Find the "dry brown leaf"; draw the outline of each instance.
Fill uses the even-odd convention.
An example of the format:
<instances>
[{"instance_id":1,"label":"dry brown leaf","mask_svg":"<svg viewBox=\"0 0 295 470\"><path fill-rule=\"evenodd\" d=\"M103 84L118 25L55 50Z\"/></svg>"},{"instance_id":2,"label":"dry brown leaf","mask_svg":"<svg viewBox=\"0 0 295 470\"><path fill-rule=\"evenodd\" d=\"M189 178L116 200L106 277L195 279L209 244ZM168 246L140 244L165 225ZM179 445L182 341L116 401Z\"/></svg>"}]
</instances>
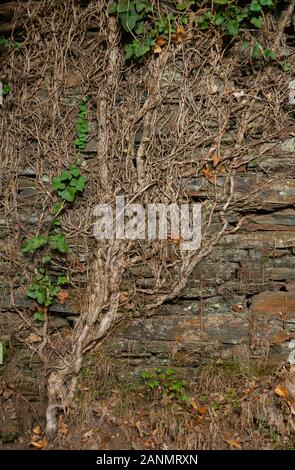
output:
<instances>
[{"instance_id":1,"label":"dry brown leaf","mask_svg":"<svg viewBox=\"0 0 295 470\"><path fill-rule=\"evenodd\" d=\"M198 430L198 426L202 423L203 417L204 416L196 416L195 421L196 426L195 429L196 429L197 426L197 430Z\"/></svg>"},{"instance_id":2,"label":"dry brown leaf","mask_svg":"<svg viewBox=\"0 0 295 470\"><path fill-rule=\"evenodd\" d=\"M61 434L65 436L68 434L68 427L63 420L62 417L60 417L58 427L58 429L60 433Z\"/></svg>"},{"instance_id":3,"label":"dry brown leaf","mask_svg":"<svg viewBox=\"0 0 295 470\"><path fill-rule=\"evenodd\" d=\"M224 441L229 444L232 447L239 449L241 449L241 445L240 444L237 440L233 439L229 439Z\"/></svg>"},{"instance_id":4,"label":"dry brown leaf","mask_svg":"<svg viewBox=\"0 0 295 470\"><path fill-rule=\"evenodd\" d=\"M271 344L276 345L278 345L290 340L293 336L293 335L288 333L282 332L280 332L276 334L271 338Z\"/></svg>"},{"instance_id":5,"label":"dry brown leaf","mask_svg":"<svg viewBox=\"0 0 295 470\"><path fill-rule=\"evenodd\" d=\"M290 394L289 390L284 386L280 384L275 388L275 394L284 399L290 408L291 411L294 416L295 414L295 401L291 395Z\"/></svg>"},{"instance_id":6,"label":"dry brown leaf","mask_svg":"<svg viewBox=\"0 0 295 470\"><path fill-rule=\"evenodd\" d=\"M128 302L129 296L129 295L128 291L122 291L121 293L120 291L119 300L120 304L124 304L124 303Z\"/></svg>"},{"instance_id":7,"label":"dry brown leaf","mask_svg":"<svg viewBox=\"0 0 295 470\"><path fill-rule=\"evenodd\" d=\"M34 343L41 342L42 340L42 338L38 335L37 334L32 332L32 333L29 334L27 338L26 338L29 343Z\"/></svg>"},{"instance_id":8,"label":"dry brown leaf","mask_svg":"<svg viewBox=\"0 0 295 470\"><path fill-rule=\"evenodd\" d=\"M282 385L279 384L275 389L275 392L278 396L287 400L289 397L289 393L287 389L287 388Z\"/></svg>"},{"instance_id":9,"label":"dry brown leaf","mask_svg":"<svg viewBox=\"0 0 295 470\"><path fill-rule=\"evenodd\" d=\"M205 415L207 412L207 408L205 406L201 406L197 408L197 412L201 415Z\"/></svg>"},{"instance_id":10,"label":"dry brown leaf","mask_svg":"<svg viewBox=\"0 0 295 470\"><path fill-rule=\"evenodd\" d=\"M41 427L38 425L37 426L33 428L33 433L36 435L41 435L42 433Z\"/></svg>"},{"instance_id":11,"label":"dry brown leaf","mask_svg":"<svg viewBox=\"0 0 295 470\"><path fill-rule=\"evenodd\" d=\"M208 167L207 164L205 168L203 168L202 173L205 178L209 181L212 182L214 180L215 174L213 169Z\"/></svg>"},{"instance_id":12,"label":"dry brown leaf","mask_svg":"<svg viewBox=\"0 0 295 470\"><path fill-rule=\"evenodd\" d=\"M179 43L183 41L185 37L185 33L186 35L184 28L180 26L181 27L177 27L176 34L176 39L178 43L179 41Z\"/></svg>"},{"instance_id":13,"label":"dry brown leaf","mask_svg":"<svg viewBox=\"0 0 295 470\"><path fill-rule=\"evenodd\" d=\"M166 41L165 39L158 35L156 38L156 44L161 47L165 45Z\"/></svg>"},{"instance_id":14,"label":"dry brown leaf","mask_svg":"<svg viewBox=\"0 0 295 470\"><path fill-rule=\"evenodd\" d=\"M190 406L195 410L199 409L198 408L198 405L195 400L191 399L190 402Z\"/></svg>"},{"instance_id":15,"label":"dry brown leaf","mask_svg":"<svg viewBox=\"0 0 295 470\"><path fill-rule=\"evenodd\" d=\"M221 160L221 159L220 155L219 155L215 153L212 157L213 165L215 168Z\"/></svg>"},{"instance_id":16,"label":"dry brown leaf","mask_svg":"<svg viewBox=\"0 0 295 470\"><path fill-rule=\"evenodd\" d=\"M69 294L67 290L63 289L62 289L58 292L57 297L58 299L62 305L65 304L69 297Z\"/></svg>"},{"instance_id":17,"label":"dry brown leaf","mask_svg":"<svg viewBox=\"0 0 295 470\"><path fill-rule=\"evenodd\" d=\"M93 434L94 430L92 429L90 429L90 430L84 433L82 437L82 439L83 441L89 439Z\"/></svg>"},{"instance_id":18,"label":"dry brown leaf","mask_svg":"<svg viewBox=\"0 0 295 470\"><path fill-rule=\"evenodd\" d=\"M40 440L33 440L30 442L30 446L31 445L36 448L38 449L42 449L46 448L48 444L46 439L42 439Z\"/></svg>"},{"instance_id":19,"label":"dry brown leaf","mask_svg":"<svg viewBox=\"0 0 295 470\"><path fill-rule=\"evenodd\" d=\"M156 54L160 54L162 51L161 47L158 45L156 45L154 49L154 53Z\"/></svg>"}]
</instances>

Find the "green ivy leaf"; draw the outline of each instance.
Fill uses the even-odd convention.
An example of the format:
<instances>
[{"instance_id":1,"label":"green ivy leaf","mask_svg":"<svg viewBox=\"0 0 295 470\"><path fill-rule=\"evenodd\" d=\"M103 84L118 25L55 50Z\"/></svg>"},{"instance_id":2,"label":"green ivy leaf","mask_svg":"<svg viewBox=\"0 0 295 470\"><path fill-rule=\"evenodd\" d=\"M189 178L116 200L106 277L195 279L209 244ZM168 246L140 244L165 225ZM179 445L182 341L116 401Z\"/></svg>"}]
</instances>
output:
<instances>
[{"instance_id":1,"label":"green ivy leaf","mask_svg":"<svg viewBox=\"0 0 295 470\"><path fill-rule=\"evenodd\" d=\"M74 177L78 177L80 175L80 171L79 168L75 167L72 167L71 169L71 173Z\"/></svg>"},{"instance_id":2,"label":"green ivy leaf","mask_svg":"<svg viewBox=\"0 0 295 470\"><path fill-rule=\"evenodd\" d=\"M126 61L131 59L134 55L134 51L133 44L131 43L129 43L124 46L124 50L125 52L124 57Z\"/></svg>"},{"instance_id":3,"label":"green ivy leaf","mask_svg":"<svg viewBox=\"0 0 295 470\"><path fill-rule=\"evenodd\" d=\"M129 9L134 8L134 2L127 0L121 0L118 2L117 9L118 13L124 13L129 11Z\"/></svg>"},{"instance_id":4,"label":"green ivy leaf","mask_svg":"<svg viewBox=\"0 0 295 470\"><path fill-rule=\"evenodd\" d=\"M80 118L78 122L77 127L78 133L88 133L89 128L88 125L88 121L85 120Z\"/></svg>"},{"instance_id":5,"label":"green ivy leaf","mask_svg":"<svg viewBox=\"0 0 295 470\"><path fill-rule=\"evenodd\" d=\"M136 25L139 20L140 20L140 16L135 12L129 12L127 13L123 13L119 16L123 29L127 32L132 31Z\"/></svg>"},{"instance_id":6,"label":"green ivy leaf","mask_svg":"<svg viewBox=\"0 0 295 470\"><path fill-rule=\"evenodd\" d=\"M45 287L39 288L38 292L37 290L36 292L36 299L37 301L40 305L44 305L46 300L46 288Z\"/></svg>"},{"instance_id":7,"label":"green ivy leaf","mask_svg":"<svg viewBox=\"0 0 295 470\"><path fill-rule=\"evenodd\" d=\"M252 0L252 2L250 6L250 10L254 12L260 12L262 8L260 2L259 4L258 0Z\"/></svg>"},{"instance_id":8,"label":"green ivy leaf","mask_svg":"<svg viewBox=\"0 0 295 470\"><path fill-rule=\"evenodd\" d=\"M144 55L150 50L150 44L142 43L138 41L134 41L133 45L134 49L134 54L136 58L142 57Z\"/></svg>"},{"instance_id":9,"label":"green ivy leaf","mask_svg":"<svg viewBox=\"0 0 295 470\"><path fill-rule=\"evenodd\" d=\"M259 29L261 29L263 25L264 21L264 18L261 16L257 17L255 17L251 18L250 22Z\"/></svg>"},{"instance_id":10,"label":"green ivy leaf","mask_svg":"<svg viewBox=\"0 0 295 470\"><path fill-rule=\"evenodd\" d=\"M40 311L36 311L38 312L35 312L33 316L36 321L38 321L43 322L44 320L44 313Z\"/></svg>"},{"instance_id":11,"label":"green ivy leaf","mask_svg":"<svg viewBox=\"0 0 295 470\"><path fill-rule=\"evenodd\" d=\"M290 72L290 69L291 71L293 67L292 64L286 62L284 63L280 63L282 70L286 73Z\"/></svg>"},{"instance_id":12,"label":"green ivy leaf","mask_svg":"<svg viewBox=\"0 0 295 470\"><path fill-rule=\"evenodd\" d=\"M265 49L264 52L265 57L269 58L273 60L276 60L276 53L273 51L269 49Z\"/></svg>"},{"instance_id":13,"label":"green ivy leaf","mask_svg":"<svg viewBox=\"0 0 295 470\"><path fill-rule=\"evenodd\" d=\"M58 202L54 205L53 210L54 214L58 214L60 211L62 207L62 203L60 202ZM63 189L62 187L61 189Z\"/></svg>"},{"instance_id":14,"label":"green ivy leaf","mask_svg":"<svg viewBox=\"0 0 295 470\"><path fill-rule=\"evenodd\" d=\"M226 28L228 32L231 36L235 36L238 35L239 31L239 22L235 20L231 20L227 22L226 27Z\"/></svg>"},{"instance_id":15,"label":"green ivy leaf","mask_svg":"<svg viewBox=\"0 0 295 470\"><path fill-rule=\"evenodd\" d=\"M144 22L142 21L138 23L137 23L135 31L137 35L141 35L144 34L145 30Z\"/></svg>"},{"instance_id":16,"label":"green ivy leaf","mask_svg":"<svg viewBox=\"0 0 295 470\"><path fill-rule=\"evenodd\" d=\"M257 41L256 40L254 47L253 46L252 56L254 59L258 59L261 54L261 46L259 42Z\"/></svg>"},{"instance_id":17,"label":"green ivy leaf","mask_svg":"<svg viewBox=\"0 0 295 470\"><path fill-rule=\"evenodd\" d=\"M192 2L180 2L176 4L176 9L179 11L183 11L190 7L191 3Z\"/></svg>"},{"instance_id":18,"label":"green ivy leaf","mask_svg":"<svg viewBox=\"0 0 295 470\"><path fill-rule=\"evenodd\" d=\"M58 177L54 177L52 181L52 189L57 190L61 190L65 188L65 185L61 180L60 176L56 176Z\"/></svg>"},{"instance_id":19,"label":"green ivy leaf","mask_svg":"<svg viewBox=\"0 0 295 470\"><path fill-rule=\"evenodd\" d=\"M117 13L117 3L111 3L108 7L108 12L109 14L113 14Z\"/></svg>"},{"instance_id":20,"label":"green ivy leaf","mask_svg":"<svg viewBox=\"0 0 295 470\"><path fill-rule=\"evenodd\" d=\"M51 261L51 257L48 255L46 255L41 258L41 262L42 264L46 264L50 262Z\"/></svg>"},{"instance_id":21,"label":"green ivy leaf","mask_svg":"<svg viewBox=\"0 0 295 470\"><path fill-rule=\"evenodd\" d=\"M55 233L57 234L50 234L48 238L49 244L51 248L60 252L61 253L66 254L68 251L68 245L66 240L64 234L60 233Z\"/></svg>"},{"instance_id":22,"label":"green ivy leaf","mask_svg":"<svg viewBox=\"0 0 295 470\"><path fill-rule=\"evenodd\" d=\"M4 84L2 88L2 94L4 97L8 95L11 91L11 89L9 85L5 84Z\"/></svg>"},{"instance_id":23,"label":"green ivy leaf","mask_svg":"<svg viewBox=\"0 0 295 470\"><path fill-rule=\"evenodd\" d=\"M189 396L186 394L182 394L180 398L182 400L180 401L187 402L189 400Z\"/></svg>"},{"instance_id":24,"label":"green ivy leaf","mask_svg":"<svg viewBox=\"0 0 295 470\"><path fill-rule=\"evenodd\" d=\"M62 171L62 173L60 175L60 180L63 181L67 181L71 180L72 176L70 172L66 171Z\"/></svg>"},{"instance_id":25,"label":"green ivy leaf","mask_svg":"<svg viewBox=\"0 0 295 470\"><path fill-rule=\"evenodd\" d=\"M78 177L80 178L73 178L70 184L74 187L77 191L82 192L84 191L86 184L87 179L83 176Z\"/></svg>"},{"instance_id":26,"label":"green ivy leaf","mask_svg":"<svg viewBox=\"0 0 295 470\"><path fill-rule=\"evenodd\" d=\"M60 287L60 285L65 285L69 283L68 277L66 276L58 276L57 283Z\"/></svg>"},{"instance_id":27,"label":"green ivy leaf","mask_svg":"<svg viewBox=\"0 0 295 470\"><path fill-rule=\"evenodd\" d=\"M47 241L47 238L43 236L35 236L25 241L21 248L21 249L23 253L34 253L40 248L46 245Z\"/></svg>"},{"instance_id":28,"label":"green ivy leaf","mask_svg":"<svg viewBox=\"0 0 295 470\"><path fill-rule=\"evenodd\" d=\"M64 190L60 192L59 193L62 199L66 200L68 202L72 202L74 201L76 197L76 193L77 191L75 187L71 186L69 187L68 187Z\"/></svg>"},{"instance_id":29,"label":"green ivy leaf","mask_svg":"<svg viewBox=\"0 0 295 470\"><path fill-rule=\"evenodd\" d=\"M266 6L270 7L273 6L273 1L271 0L259 0L259 1L262 6Z\"/></svg>"},{"instance_id":30,"label":"green ivy leaf","mask_svg":"<svg viewBox=\"0 0 295 470\"><path fill-rule=\"evenodd\" d=\"M225 20L225 19L224 15L220 12L217 12L216 16L215 14L214 23L218 26L219 26L223 24L224 24Z\"/></svg>"}]
</instances>

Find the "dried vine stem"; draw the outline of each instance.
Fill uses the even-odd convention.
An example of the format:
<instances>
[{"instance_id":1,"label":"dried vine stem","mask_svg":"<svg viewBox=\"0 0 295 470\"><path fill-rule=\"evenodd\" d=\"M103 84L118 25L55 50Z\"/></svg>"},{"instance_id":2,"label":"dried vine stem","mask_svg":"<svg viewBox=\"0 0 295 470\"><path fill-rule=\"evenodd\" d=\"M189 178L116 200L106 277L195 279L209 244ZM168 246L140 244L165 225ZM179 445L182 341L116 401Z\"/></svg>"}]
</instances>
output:
<instances>
[{"instance_id":1,"label":"dried vine stem","mask_svg":"<svg viewBox=\"0 0 295 470\"><path fill-rule=\"evenodd\" d=\"M159 57L151 57L141 66L124 66L118 44L120 36L115 18L107 18L107 1L93 2L84 10L71 1L56 1L38 2L34 8L28 4L28 17L25 27L28 40L20 56L13 51L7 60L7 75L21 77L24 70L29 79L15 83L14 104L1 118L2 145L4 158L3 211L11 220L8 238L15 241L24 237L19 221L19 205L16 187L17 179L25 166L36 166L36 182L42 193L48 198L42 179L43 174L51 175L72 161L74 121L71 116L72 110L65 106L57 85L65 83L70 68L80 75L84 93L95 94L96 114L99 125L97 156L94 166L85 162L89 172L88 198L83 198L62 216L68 237L76 239L77 245L85 249L89 263L95 258L87 279L90 285L87 300L71 337L71 344L59 343L48 384L47 437L53 438L57 430L56 410L69 408L75 395L77 379L83 360L83 354L101 341L119 320L120 289L123 276L125 283L129 282L129 300L136 305L134 315L153 314L156 307L179 296L195 267L220 241L223 236L240 229L243 219L242 211L249 197L240 201L234 193L238 170L249 161L247 154L258 149L257 158L265 154L258 147L269 140L279 142L291 121L283 106L286 99L287 77L278 69L272 75L270 67L263 73L253 70L249 76L239 71L247 66L247 59L230 49L226 56L221 52L220 35L195 31L181 44L168 43ZM91 209L99 202L113 202L116 194L125 194L127 204L133 202L152 203L193 202L182 182L191 176L198 176L206 188L200 191L204 215L202 249L196 253L180 253L176 240L158 241L134 241L112 240L93 245ZM139 287L130 274L131 268L149 264L153 275L148 286ZM17 242L3 257L22 277L31 275L24 268L21 272L22 260L16 258ZM93 21L99 26L95 42L85 45L83 38ZM44 198L35 204L45 215L52 201ZM234 227L227 223L227 214L235 209L239 219ZM42 356L55 352L50 336ZM236 88L244 91L244 97L236 98L233 93L232 81ZM37 98L40 89L47 91L45 100ZM43 76L54 78L45 83L40 79L40 69ZM42 40L40 30L48 33L48 42ZM69 268L77 275L74 262ZM65 95L70 89L60 86ZM138 130L142 137L136 141ZM78 225L72 221L78 217Z\"/></svg>"},{"instance_id":2,"label":"dried vine stem","mask_svg":"<svg viewBox=\"0 0 295 470\"><path fill-rule=\"evenodd\" d=\"M84 351L92 341L93 331L96 323L99 319L99 324L95 332L95 337L98 342L110 329L118 319L119 288L124 267L124 256L126 249L126 242L111 241L104 244L97 251L92 274L93 281L87 308L82 312L74 330L72 343L73 347L72 353L67 359L67 366L61 364L59 370L52 373L48 380L48 404L46 414L46 436L50 441L55 437L57 430L57 410L69 406L74 397L78 375L81 369ZM105 198L110 190L110 175L108 165L110 130L110 123L109 104L114 95L113 88L117 84L118 74L118 65L120 61L118 46L119 30L117 23L114 18L108 18L108 52L109 52L106 83L98 97L98 115L100 135L98 150L98 163L101 169L100 179L102 187L102 193Z\"/></svg>"}]
</instances>

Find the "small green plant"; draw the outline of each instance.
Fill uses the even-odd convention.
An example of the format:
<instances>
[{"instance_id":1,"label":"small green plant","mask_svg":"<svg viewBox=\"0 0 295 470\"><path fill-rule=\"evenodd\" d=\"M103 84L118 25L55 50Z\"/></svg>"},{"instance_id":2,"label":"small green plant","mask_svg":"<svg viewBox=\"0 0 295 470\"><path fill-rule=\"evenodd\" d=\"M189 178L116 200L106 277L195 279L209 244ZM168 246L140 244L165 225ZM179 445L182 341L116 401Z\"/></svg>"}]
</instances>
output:
<instances>
[{"instance_id":1,"label":"small green plant","mask_svg":"<svg viewBox=\"0 0 295 470\"><path fill-rule=\"evenodd\" d=\"M141 62L143 57L150 52L153 47L155 47L159 38L163 43L176 32L176 24L177 16L171 13L156 11L152 2L145 0L120 0L111 4L109 8L109 14L117 14L124 33L124 42L125 60L135 59L136 61ZM189 20L183 16L182 21L184 25Z\"/></svg>"},{"instance_id":2,"label":"small green plant","mask_svg":"<svg viewBox=\"0 0 295 470\"><path fill-rule=\"evenodd\" d=\"M47 244L47 237L41 236L42 235L38 235L30 238L26 240L23 244L21 248L23 253L29 253L33 254L39 249L43 247Z\"/></svg>"},{"instance_id":3,"label":"small green plant","mask_svg":"<svg viewBox=\"0 0 295 470\"><path fill-rule=\"evenodd\" d=\"M3 84L2 89L2 96L4 97L8 95L11 91L11 89L9 85L7 84Z\"/></svg>"},{"instance_id":4,"label":"small green plant","mask_svg":"<svg viewBox=\"0 0 295 470\"><path fill-rule=\"evenodd\" d=\"M50 276L48 268L54 254L66 255L69 249L65 234L62 231L60 218L58 216L65 207L67 202L71 203L75 201L78 193L82 193L86 186L86 178L82 175L78 166L79 158L76 158L76 164L65 170L64 170L57 176L53 178L52 184L52 188L58 195L60 199L54 204L52 211L54 215L51 224L51 228L48 234L36 235L27 239L22 245L21 249L23 253L28 254L35 255L38 250L45 250L37 269L37 273L27 291L27 296L36 301L38 305L43 307L43 310L39 309L34 315L35 320L40 321L44 321L44 315L48 308L54 301L63 286L69 283L68 275L56 277L57 279ZM79 151L85 147L88 139L88 121L87 117L88 111L87 107L88 97L83 97L80 103L77 125L77 138L75 142L75 148Z\"/></svg>"},{"instance_id":5,"label":"small green plant","mask_svg":"<svg viewBox=\"0 0 295 470\"><path fill-rule=\"evenodd\" d=\"M45 269L41 266L33 281L29 287L27 293L28 297L36 300L38 304L43 306L47 308L52 304L57 295L61 289L61 286L68 284L68 276L58 276L56 282L53 282L51 278ZM39 320L43 320L42 312L37 311L35 315L35 319Z\"/></svg>"},{"instance_id":6,"label":"small green plant","mask_svg":"<svg viewBox=\"0 0 295 470\"><path fill-rule=\"evenodd\" d=\"M80 170L77 166L73 166L67 171L62 171L60 175L54 178L53 177L52 186L53 190L57 191L59 196L65 201L70 202L74 202L76 198L78 192L83 192L85 188L86 184L86 178L80 174Z\"/></svg>"},{"instance_id":7,"label":"small green plant","mask_svg":"<svg viewBox=\"0 0 295 470\"><path fill-rule=\"evenodd\" d=\"M79 150L83 150L86 146L88 138L89 129L88 120L88 107L87 109L88 97L86 96L81 99L77 124L76 128L77 132L77 137L75 141L76 148Z\"/></svg>"},{"instance_id":8,"label":"small green plant","mask_svg":"<svg viewBox=\"0 0 295 470\"><path fill-rule=\"evenodd\" d=\"M280 65L282 69L285 73L289 73L293 68L293 65L289 63L285 62L280 62Z\"/></svg>"},{"instance_id":9,"label":"small green plant","mask_svg":"<svg viewBox=\"0 0 295 470\"><path fill-rule=\"evenodd\" d=\"M275 0L251 0L247 2L240 2L236 0L206 0L200 4L199 0L194 0L174 3L176 11L170 12L159 3L146 0L117 0L110 4L109 14L117 16L122 28L125 56L125 60L135 59L139 63L143 62L143 57L153 49L155 53L161 53L161 47L171 39L179 40L178 29L183 25L188 25L190 18L198 28L205 30L216 27L222 30L226 36L235 37L242 35L245 29L254 29L262 30L266 15L270 11L275 11L276 8L280 9ZM275 53L269 49L263 50L256 43L253 53L253 57L275 60Z\"/></svg>"},{"instance_id":10,"label":"small green plant","mask_svg":"<svg viewBox=\"0 0 295 470\"><path fill-rule=\"evenodd\" d=\"M196 22L200 29L207 29L211 26L219 26L228 36L236 36L240 34L241 27L246 27L248 23L258 29L262 29L264 22L264 18L263 13L274 6L273 0L253 0L247 6L246 2L239 2L234 0L214 0L212 3L212 8L206 12L196 16Z\"/></svg>"},{"instance_id":11,"label":"small green plant","mask_svg":"<svg viewBox=\"0 0 295 470\"><path fill-rule=\"evenodd\" d=\"M172 369L168 369L164 371L160 368L155 368L154 371L145 371L141 373L141 377L144 381L146 386L149 390L156 391L160 392L163 398L175 399L181 402L187 402L189 398L185 391L186 381L175 377L175 371Z\"/></svg>"},{"instance_id":12,"label":"small green plant","mask_svg":"<svg viewBox=\"0 0 295 470\"><path fill-rule=\"evenodd\" d=\"M0 39L0 45L7 47L14 47L18 49L19 49L24 45L21 43L16 41L12 41L5 38L6 37L1 36Z\"/></svg>"},{"instance_id":13,"label":"small green plant","mask_svg":"<svg viewBox=\"0 0 295 470\"><path fill-rule=\"evenodd\" d=\"M65 255L68 251L68 245L65 238L65 235L58 230L60 229L54 229L54 231L50 232L47 237L41 236L34 236L26 240L22 246L22 252L25 253L35 254L37 250L41 249L47 245L53 250L55 250Z\"/></svg>"}]
</instances>

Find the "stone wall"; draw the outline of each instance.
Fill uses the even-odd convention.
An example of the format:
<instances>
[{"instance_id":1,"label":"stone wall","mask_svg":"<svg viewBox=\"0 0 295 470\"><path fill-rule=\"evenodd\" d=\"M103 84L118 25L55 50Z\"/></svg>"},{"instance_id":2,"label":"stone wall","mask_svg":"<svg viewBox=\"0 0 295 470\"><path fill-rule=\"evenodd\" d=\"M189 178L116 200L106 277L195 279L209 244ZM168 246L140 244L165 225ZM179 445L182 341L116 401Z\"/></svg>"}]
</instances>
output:
<instances>
[{"instance_id":1,"label":"stone wall","mask_svg":"<svg viewBox=\"0 0 295 470\"><path fill-rule=\"evenodd\" d=\"M289 344L295 333L295 182L295 138L291 133L282 137L281 143L261 148L262 157L251 155L251 162L241 167L236 182L235 198L240 205L230 222L238 220L241 211L248 216L238 233L227 236L195 270L181 296L175 302L162 306L150 317L129 318L124 326L120 326L104 343L104 348L111 357L129 366L142 368L162 364L170 364L174 367L194 369L206 356L213 355L228 357L245 354L260 358L273 357L277 360L286 359L290 351ZM0 253L2 258L0 275L1 309L17 316L16 311L29 311L34 304L25 296L25 285L31 274L27 259L20 252L20 243L26 235L35 233L41 217L46 219L42 211L44 195L50 187L50 171L31 156L40 154L37 141L31 138L20 151L24 152L23 167L14 173L3 175L3 189L13 181L16 185L16 199L10 212L2 205L0 217ZM75 256L73 265L69 301L62 305L56 301L49 309L58 329L75 324L75 316L79 314L88 274L87 267L91 260L91 247L96 242L87 236L79 239L68 237ZM210 197L212 186L203 176L192 176L183 180L189 195L198 202ZM69 70L66 79L68 91L63 99L70 112L74 111L74 118L82 91L76 83L80 81L76 72ZM89 143L82 155L82 165L90 174L96 163L96 150L99 136L96 123L92 120ZM133 275L137 286L148 286L152 277L147 266L134 266ZM46 87L40 87L37 98L41 104L47 97ZM72 211L71 218L84 219L79 208ZM244 199L253 192L253 199L245 206ZM217 187L222 187L224 177L217 177ZM85 42L93 40L93 32L85 36ZM231 136L227 135L227 152ZM57 265L53 273L58 273L60 269ZM141 132L136 136L140 143ZM211 229L218 230L218 223ZM199 155L192 156L198 161Z\"/></svg>"}]
</instances>

